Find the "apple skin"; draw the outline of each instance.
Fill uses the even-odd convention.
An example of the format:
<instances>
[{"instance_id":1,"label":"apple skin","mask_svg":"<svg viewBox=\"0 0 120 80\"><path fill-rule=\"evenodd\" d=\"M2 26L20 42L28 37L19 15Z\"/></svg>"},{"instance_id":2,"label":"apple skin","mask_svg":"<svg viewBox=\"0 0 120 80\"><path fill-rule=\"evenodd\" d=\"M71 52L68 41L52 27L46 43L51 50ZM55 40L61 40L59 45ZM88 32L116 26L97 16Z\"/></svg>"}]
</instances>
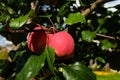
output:
<instances>
[{"instance_id":1,"label":"apple skin","mask_svg":"<svg viewBox=\"0 0 120 80\"><path fill-rule=\"evenodd\" d=\"M42 53L45 49L46 46L52 47L55 51L55 53L57 57L66 59L71 58L74 56L75 43L74 40L70 34L64 31L62 31L55 33L48 33L46 32L46 28L43 26L39 26L34 28L34 32L31 32L28 37L28 48L34 53L38 54ZM38 31L35 31L36 30Z\"/></svg>"},{"instance_id":2,"label":"apple skin","mask_svg":"<svg viewBox=\"0 0 120 80\"><path fill-rule=\"evenodd\" d=\"M74 40L70 34L64 31L62 31L52 34L48 34L48 39L47 44L48 46L53 48L55 51L56 56L60 58L67 58L65 59L70 58L72 58L74 55L75 44Z\"/></svg>"},{"instance_id":3,"label":"apple skin","mask_svg":"<svg viewBox=\"0 0 120 80\"><path fill-rule=\"evenodd\" d=\"M28 37L28 41L27 39L28 43L28 48L34 53L39 54L43 52L45 48L47 41L47 35L44 29L44 26L39 26L34 28L34 32L31 32Z\"/></svg>"}]
</instances>

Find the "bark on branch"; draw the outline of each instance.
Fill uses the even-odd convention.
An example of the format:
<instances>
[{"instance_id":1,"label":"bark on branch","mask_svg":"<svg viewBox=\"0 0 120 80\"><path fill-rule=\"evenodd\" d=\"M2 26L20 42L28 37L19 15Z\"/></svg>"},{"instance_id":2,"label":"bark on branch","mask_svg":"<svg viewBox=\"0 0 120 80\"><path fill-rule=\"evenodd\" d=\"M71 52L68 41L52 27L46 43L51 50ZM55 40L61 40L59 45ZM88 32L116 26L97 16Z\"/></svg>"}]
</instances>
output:
<instances>
[{"instance_id":1,"label":"bark on branch","mask_svg":"<svg viewBox=\"0 0 120 80\"><path fill-rule=\"evenodd\" d=\"M98 5L103 3L107 1L108 0L95 0L97 1L93 3L90 8L88 8L81 13L83 14L81 15L86 16L92 12Z\"/></svg>"}]
</instances>

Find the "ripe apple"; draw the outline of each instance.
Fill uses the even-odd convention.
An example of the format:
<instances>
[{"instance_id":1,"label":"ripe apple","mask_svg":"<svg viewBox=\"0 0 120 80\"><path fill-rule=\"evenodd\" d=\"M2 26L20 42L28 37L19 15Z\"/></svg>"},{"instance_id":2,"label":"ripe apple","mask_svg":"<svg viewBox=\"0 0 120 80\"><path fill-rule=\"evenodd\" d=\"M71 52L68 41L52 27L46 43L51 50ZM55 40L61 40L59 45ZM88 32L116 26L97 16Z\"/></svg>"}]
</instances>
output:
<instances>
[{"instance_id":1,"label":"ripe apple","mask_svg":"<svg viewBox=\"0 0 120 80\"><path fill-rule=\"evenodd\" d=\"M74 40L70 34L64 31L62 31L54 33L50 33L46 31L45 32L45 27L43 26L39 26L35 28L34 27L34 32L31 32L29 36L28 37L28 47L32 52L40 54L38 53L40 53L44 51L46 45L53 48L57 57L64 58L66 59L69 58L73 57L74 53L74 51L75 45Z\"/></svg>"},{"instance_id":2,"label":"ripe apple","mask_svg":"<svg viewBox=\"0 0 120 80\"><path fill-rule=\"evenodd\" d=\"M57 57L69 58L73 57L74 54L73 54L75 46L74 40L73 40L72 36L68 33L64 31L62 31L52 34L48 34L48 38L47 45L53 48L55 51Z\"/></svg>"},{"instance_id":3,"label":"ripe apple","mask_svg":"<svg viewBox=\"0 0 120 80\"><path fill-rule=\"evenodd\" d=\"M44 26L39 26L34 28L34 32L31 32L28 37L28 41L27 39L28 43L28 48L33 52L39 54L43 52L45 48L47 40L47 35L44 29Z\"/></svg>"}]
</instances>

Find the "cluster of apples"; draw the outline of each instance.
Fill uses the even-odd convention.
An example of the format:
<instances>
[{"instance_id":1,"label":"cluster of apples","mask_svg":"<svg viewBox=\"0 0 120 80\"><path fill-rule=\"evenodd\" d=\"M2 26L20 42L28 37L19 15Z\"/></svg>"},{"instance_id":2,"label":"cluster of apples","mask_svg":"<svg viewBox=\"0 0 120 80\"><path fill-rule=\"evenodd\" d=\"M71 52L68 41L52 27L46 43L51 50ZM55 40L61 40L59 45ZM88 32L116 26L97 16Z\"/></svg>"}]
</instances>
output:
<instances>
[{"instance_id":1,"label":"cluster of apples","mask_svg":"<svg viewBox=\"0 0 120 80\"><path fill-rule=\"evenodd\" d=\"M40 25L36 27L35 27L33 31L33 32L30 33L28 37L28 48L34 53L38 54L42 53L45 49L46 46L52 47L54 50L57 57L62 57L69 58L73 57L74 53L75 45L74 40L70 34L68 32L62 31L51 33L47 31L49 30L45 27L41 25Z\"/></svg>"}]
</instances>

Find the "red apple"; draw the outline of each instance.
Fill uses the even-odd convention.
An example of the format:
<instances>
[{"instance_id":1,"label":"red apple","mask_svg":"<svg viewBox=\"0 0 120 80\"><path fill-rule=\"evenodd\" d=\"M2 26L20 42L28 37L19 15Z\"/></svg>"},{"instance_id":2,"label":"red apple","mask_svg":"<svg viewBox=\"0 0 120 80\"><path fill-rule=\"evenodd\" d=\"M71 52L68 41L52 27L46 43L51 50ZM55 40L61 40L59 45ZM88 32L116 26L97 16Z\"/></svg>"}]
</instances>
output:
<instances>
[{"instance_id":1,"label":"red apple","mask_svg":"<svg viewBox=\"0 0 120 80\"><path fill-rule=\"evenodd\" d=\"M47 45L53 48L55 51L57 57L64 57L62 58L66 57L64 58L69 58L73 57L74 54L73 54L75 46L74 40L73 40L72 36L68 33L64 31L60 31L62 32L58 32L53 34L48 34L48 40Z\"/></svg>"},{"instance_id":2,"label":"red apple","mask_svg":"<svg viewBox=\"0 0 120 80\"><path fill-rule=\"evenodd\" d=\"M44 29L44 26L37 26L39 27L35 27L33 32L30 33L28 37L28 48L33 52L39 54L43 52L45 48L47 40L47 35Z\"/></svg>"},{"instance_id":3,"label":"red apple","mask_svg":"<svg viewBox=\"0 0 120 80\"><path fill-rule=\"evenodd\" d=\"M39 26L35 28L34 27L34 32L31 32L28 38L28 47L32 52L36 53L40 53L44 51L46 45L53 48L55 51L56 56L61 58L65 58L65 59L73 57L74 53L73 55L75 46L74 40L70 34L64 31L62 31L55 33L48 33L45 31L45 27L43 26Z\"/></svg>"}]
</instances>

